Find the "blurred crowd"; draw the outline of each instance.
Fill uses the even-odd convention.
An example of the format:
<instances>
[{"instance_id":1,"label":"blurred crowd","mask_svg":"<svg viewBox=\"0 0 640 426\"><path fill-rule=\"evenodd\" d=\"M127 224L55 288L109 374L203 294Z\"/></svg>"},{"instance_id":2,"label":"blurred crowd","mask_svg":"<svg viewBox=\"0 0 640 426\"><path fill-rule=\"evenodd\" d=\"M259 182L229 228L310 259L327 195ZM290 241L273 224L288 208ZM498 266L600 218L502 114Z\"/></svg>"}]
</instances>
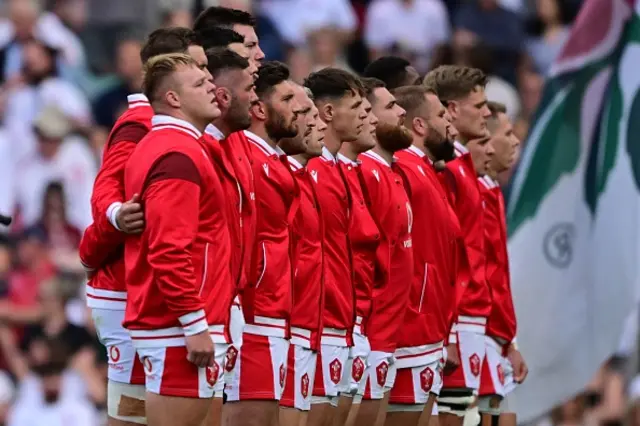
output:
<instances>
[{"instance_id":1,"label":"blurred crowd","mask_svg":"<svg viewBox=\"0 0 640 426\"><path fill-rule=\"evenodd\" d=\"M206 6L221 5L247 10L257 16L259 40L267 58L288 62L294 78L300 80L310 72L330 65L360 73L373 58L391 54L408 58L421 74L442 63L475 66L490 75L487 97L506 104L519 136L524 141L544 83L572 25L582 0L129 0L0 0L0 213L14 215L14 223L9 230L0 230L0 425L52 425L51 418L63 418L66 426L103 424L106 395L106 355L99 343L84 304L84 275L76 252L83 229L92 221L89 201L103 146L113 123L126 106L126 95L140 91L142 65L138 54L146 33L159 26L190 26L194 17ZM625 356L610 360L584 394L554 411L547 421L554 425L621 424L628 412ZM632 382L630 395L640 395L640 382ZM640 424L640 410L635 410L635 423Z\"/></svg>"}]
</instances>

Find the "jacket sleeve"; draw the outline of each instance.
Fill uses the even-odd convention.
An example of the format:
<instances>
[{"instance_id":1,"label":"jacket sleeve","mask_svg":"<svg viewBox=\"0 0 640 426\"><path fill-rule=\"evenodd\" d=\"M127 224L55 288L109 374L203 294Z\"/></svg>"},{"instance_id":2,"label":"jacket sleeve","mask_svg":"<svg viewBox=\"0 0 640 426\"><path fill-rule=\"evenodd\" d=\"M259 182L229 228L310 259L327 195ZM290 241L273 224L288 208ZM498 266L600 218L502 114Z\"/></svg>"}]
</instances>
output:
<instances>
[{"instance_id":1,"label":"jacket sleeve","mask_svg":"<svg viewBox=\"0 0 640 426\"><path fill-rule=\"evenodd\" d=\"M193 160L184 153L171 152L158 160L148 174L142 198L145 207L146 231L148 238L148 261L153 273L156 284L169 310L179 319L187 336L199 333L208 329L203 300L200 295L200 287L196 280L192 256L193 246L197 235L199 223L201 176Z\"/></svg>"},{"instance_id":2,"label":"jacket sleeve","mask_svg":"<svg viewBox=\"0 0 640 426\"><path fill-rule=\"evenodd\" d=\"M118 211L124 200L124 172L126 164L137 143L145 136L148 131L144 125L135 123L120 127L110 139L104 157L102 166L94 184L91 200L92 214L94 222L87 229L81 241L79 253L82 262L86 269L94 270L100 267L124 241L124 234L117 229L115 220Z\"/></svg>"}]
</instances>

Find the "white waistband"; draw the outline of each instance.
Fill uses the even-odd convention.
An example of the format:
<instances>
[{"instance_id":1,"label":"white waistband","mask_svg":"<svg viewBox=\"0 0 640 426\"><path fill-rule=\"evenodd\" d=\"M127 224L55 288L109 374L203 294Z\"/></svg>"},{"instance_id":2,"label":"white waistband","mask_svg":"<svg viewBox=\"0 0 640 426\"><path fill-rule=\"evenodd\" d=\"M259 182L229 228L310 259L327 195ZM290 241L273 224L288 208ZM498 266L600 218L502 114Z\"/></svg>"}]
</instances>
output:
<instances>
[{"instance_id":1,"label":"white waistband","mask_svg":"<svg viewBox=\"0 0 640 426\"><path fill-rule=\"evenodd\" d=\"M86 303L89 308L96 308L112 310L126 310L127 292L105 290L92 287L88 282L86 288Z\"/></svg>"},{"instance_id":2,"label":"white waistband","mask_svg":"<svg viewBox=\"0 0 640 426\"><path fill-rule=\"evenodd\" d=\"M326 345L332 346L347 347L349 346L347 338L348 330L344 329L327 328L323 328L321 338L321 344Z\"/></svg>"},{"instance_id":3,"label":"white waistband","mask_svg":"<svg viewBox=\"0 0 640 426\"><path fill-rule=\"evenodd\" d=\"M439 361L443 356L442 348L444 342L442 341L435 343L411 347L397 348L394 354L396 361L397 368L408 368L427 365Z\"/></svg>"},{"instance_id":4,"label":"white waistband","mask_svg":"<svg viewBox=\"0 0 640 426\"><path fill-rule=\"evenodd\" d=\"M306 329L297 327L291 327L291 338L290 342L295 345L307 348L311 348L311 337L312 333L311 330Z\"/></svg>"},{"instance_id":5,"label":"white waistband","mask_svg":"<svg viewBox=\"0 0 640 426\"><path fill-rule=\"evenodd\" d=\"M185 346L185 341L184 332L182 327L171 327L169 328L150 330L136 330L130 329L128 330L133 342L134 346L138 348L152 348ZM208 329L214 343L229 343L224 333L225 329L224 325L210 325Z\"/></svg>"},{"instance_id":6,"label":"white waistband","mask_svg":"<svg viewBox=\"0 0 640 426\"><path fill-rule=\"evenodd\" d=\"M254 316L254 320L253 324L246 324L244 327L244 331L250 334L274 337L286 338L287 324L285 319L273 318L261 316Z\"/></svg>"}]
</instances>

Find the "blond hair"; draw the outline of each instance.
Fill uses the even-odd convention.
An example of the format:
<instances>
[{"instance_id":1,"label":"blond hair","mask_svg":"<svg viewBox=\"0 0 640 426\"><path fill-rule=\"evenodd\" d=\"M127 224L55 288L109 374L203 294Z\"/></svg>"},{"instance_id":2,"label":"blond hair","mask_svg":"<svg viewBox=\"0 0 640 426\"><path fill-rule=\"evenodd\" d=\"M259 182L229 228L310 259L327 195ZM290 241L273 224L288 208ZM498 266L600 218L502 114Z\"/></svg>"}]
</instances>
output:
<instances>
[{"instance_id":1,"label":"blond hair","mask_svg":"<svg viewBox=\"0 0 640 426\"><path fill-rule=\"evenodd\" d=\"M492 134L495 131L498 125L498 119L500 114L506 114L507 110L506 106L501 103L493 101L487 101L487 105L491 113L491 115L487 121L488 128Z\"/></svg>"},{"instance_id":2,"label":"blond hair","mask_svg":"<svg viewBox=\"0 0 640 426\"><path fill-rule=\"evenodd\" d=\"M159 89L169 76L176 72L179 68L184 67L197 66L197 64L191 56L181 53L172 53L154 56L145 63L144 70L144 74L142 86L143 92L152 103L157 97Z\"/></svg>"},{"instance_id":3,"label":"blond hair","mask_svg":"<svg viewBox=\"0 0 640 426\"><path fill-rule=\"evenodd\" d=\"M442 65L431 71L424 77L423 82L424 85L431 88L436 92L443 103L464 98L479 87L484 88L487 83L487 77L480 69L463 66L449 65Z\"/></svg>"}]
</instances>

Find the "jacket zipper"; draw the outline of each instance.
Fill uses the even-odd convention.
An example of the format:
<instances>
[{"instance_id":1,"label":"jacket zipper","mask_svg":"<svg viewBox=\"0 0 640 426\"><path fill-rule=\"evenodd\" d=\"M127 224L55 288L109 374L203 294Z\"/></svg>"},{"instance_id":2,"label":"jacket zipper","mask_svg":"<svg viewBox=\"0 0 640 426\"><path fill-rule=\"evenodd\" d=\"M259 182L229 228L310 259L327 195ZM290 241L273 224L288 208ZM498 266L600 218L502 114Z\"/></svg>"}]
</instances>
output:
<instances>
[{"instance_id":1,"label":"jacket zipper","mask_svg":"<svg viewBox=\"0 0 640 426\"><path fill-rule=\"evenodd\" d=\"M265 243L263 241L262 245L263 257L263 268L259 278L258 279L255 288L257 289L261 282L265 274L267 266L267 262L266 251Z\"/></svg>"},{"instance_id":2,"label":"jacket zipper","mask_svg":"<svg viewBox=\"0 0 640 426\"><path fill-rule=\"evenodd\" d=\"M204 258L204 268L203 273L202 280L199 292L199 295L201 295L205 284L206 282L208 271L208 255L209 243L205 243Z\"/></svg>"},{"instance_id":3,"label":"jacket zipper","mask_svg":"<svg viewBox=\"0 0 640 426\"><path fill-rule=\"evenodd\" d=\"M418 312L421 312L422 307L424 298L425 292L428 276L428 265L429 264L425 263L425 268L424 272L423 279L421 294Z\"/></svg>"}]
</instances>

